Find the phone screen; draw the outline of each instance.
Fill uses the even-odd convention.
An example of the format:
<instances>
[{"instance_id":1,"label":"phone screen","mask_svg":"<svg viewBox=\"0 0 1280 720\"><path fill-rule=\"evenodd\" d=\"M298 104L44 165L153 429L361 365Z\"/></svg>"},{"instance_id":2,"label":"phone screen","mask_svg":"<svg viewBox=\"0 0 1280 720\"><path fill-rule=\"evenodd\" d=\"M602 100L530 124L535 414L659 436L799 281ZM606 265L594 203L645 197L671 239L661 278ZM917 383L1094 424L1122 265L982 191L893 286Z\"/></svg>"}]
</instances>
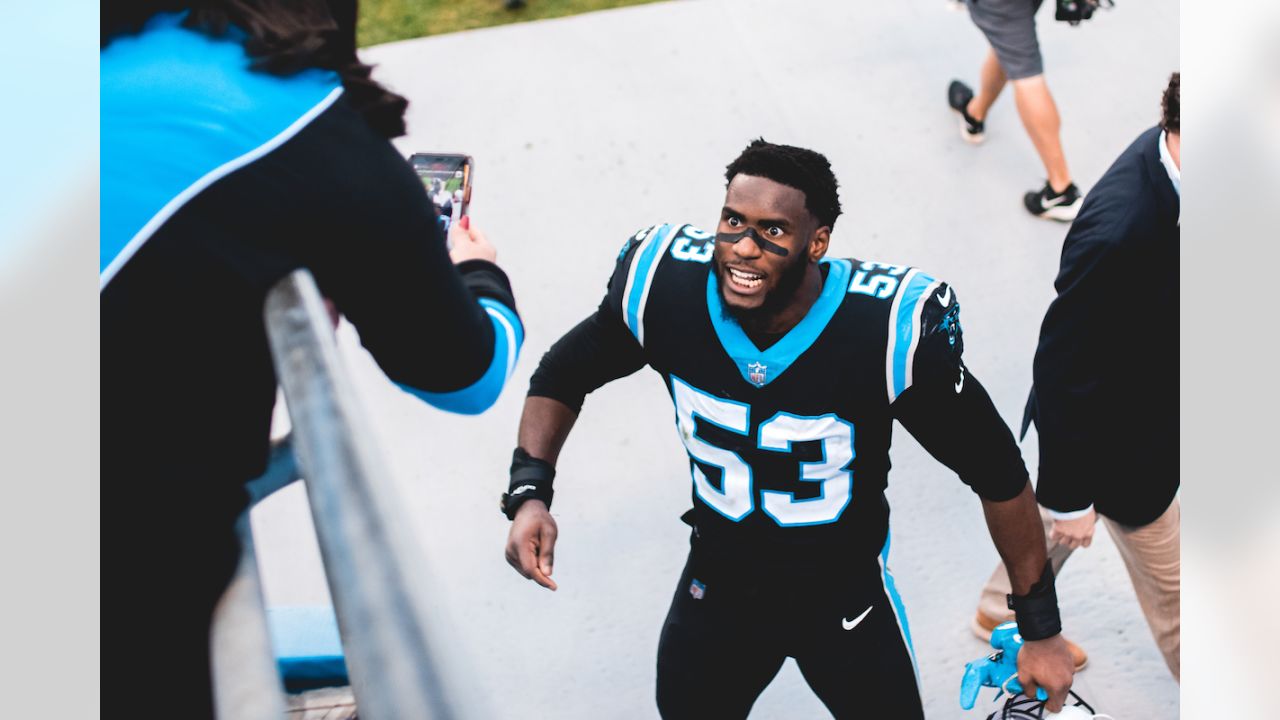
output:
<instances>
[{"instance_id":1,"label":"phone screen","mask_svg":"<svg viewBox=\"0 0 1280 720\"><path fill-rule=\"evenodd\" d=\"M472 160L468 155L439 153L416 153L410 157L410 163L424 184L438 213L442 231L447 233L452 224L466 214L470 199L472 171Z\"/></svg>"}]
</instances>

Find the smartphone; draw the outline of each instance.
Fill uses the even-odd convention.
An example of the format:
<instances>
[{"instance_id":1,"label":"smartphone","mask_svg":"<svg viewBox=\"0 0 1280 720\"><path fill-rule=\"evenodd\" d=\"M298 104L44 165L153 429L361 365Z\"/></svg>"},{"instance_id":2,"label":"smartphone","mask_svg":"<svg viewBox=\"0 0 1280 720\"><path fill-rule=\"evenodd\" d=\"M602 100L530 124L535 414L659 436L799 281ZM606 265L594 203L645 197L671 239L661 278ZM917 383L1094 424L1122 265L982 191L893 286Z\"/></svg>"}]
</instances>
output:
<instances>
[{"instance_id":1,"label":"smartphone","mask_svg":"<svg viewBox=\"0 0 1280 720\"><path fill-rule=\"evenodd\" d=\"M408 160L424 184L438 213L441 228L446 236L451 225L469 212L474 162L470 155L447 153L414 153Z\"/></svg>"}]
</instances>

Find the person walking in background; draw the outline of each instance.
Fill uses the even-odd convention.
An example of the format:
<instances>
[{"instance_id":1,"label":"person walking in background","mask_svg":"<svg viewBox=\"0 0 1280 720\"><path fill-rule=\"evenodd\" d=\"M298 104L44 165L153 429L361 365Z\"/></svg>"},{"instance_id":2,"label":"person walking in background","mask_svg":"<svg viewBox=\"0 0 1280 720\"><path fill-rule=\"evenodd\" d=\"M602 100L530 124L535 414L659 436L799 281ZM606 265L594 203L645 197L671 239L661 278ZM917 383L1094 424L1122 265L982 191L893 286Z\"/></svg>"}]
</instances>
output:
<instances>
[{"instance_id":1,"label":"person walking in background","mask_svg":"<svg viewBox=\"0 0 1280 720\"><path fill-rule=\"evenodd\" d=\"M990 46L980 70L980 81L977 94L961 80L953 80L948 89L948 104L960 115L961 135L967 142L978 144L985 139L985 122L988 112L1008 82L1012 81L1016 105L1024 126L1043 164L1048 179L1042 188L1024 193L1024 205L1029 212L1038 217L1067 222L1075 219L1084 197L1072 180L1061 142L1059 112L1045 79L1035 24L1035 15L1044 0L966 0L971 19L984 34Z\"/></svg>"},{"instance_id":2,"label":"person walking in background","mask_svg":"<svg viewBox=\"0 0 1280 720\"><path fill-rule=\"evenodd\" d=\"M1100 513L1123 559L1142 610L1173 677L1180 677L1180 560L1178 340L1179 336L1180 74L1174 72L1163 95L1161 124L1142 133L1104 174L1084 204L1064 243L1055 299L1046 313L1034 362L1034 381L1021 432L1034 422L1039 432L1040 460L1037 496L1049 519L1050 556L1063 563L1072 550L1090 545ZM1009 579L1000 565L982 592L975 631L1012 618L1002 601Z\"/></svg>"},{"instance_id":3,"label":"person walking in background","mask_svg":"<svg viewBox=\"0 0 1280 720\"><path fill-rule=\"evenodd\" d=\"M390 378L437 407L470 414L492 405L510 373L524 335L510 286L483 234L461 222L449 253L425 187L388 140L404 133L405 100L376 84L355 54L355 0L157 0L103 5L101 16L101 220L100 253L101 470L105 597L112 598L107 644L130 648L130 671L143 685L119 703L137 717L212 718L209 634L213 609L236 568L241 549L233 526L249 501L244 483L263 473L277 386L263 321L264 300L274 283L298 268L310 269L320 289L358 330L362 342Z\"/></svg>"}]
</instances>

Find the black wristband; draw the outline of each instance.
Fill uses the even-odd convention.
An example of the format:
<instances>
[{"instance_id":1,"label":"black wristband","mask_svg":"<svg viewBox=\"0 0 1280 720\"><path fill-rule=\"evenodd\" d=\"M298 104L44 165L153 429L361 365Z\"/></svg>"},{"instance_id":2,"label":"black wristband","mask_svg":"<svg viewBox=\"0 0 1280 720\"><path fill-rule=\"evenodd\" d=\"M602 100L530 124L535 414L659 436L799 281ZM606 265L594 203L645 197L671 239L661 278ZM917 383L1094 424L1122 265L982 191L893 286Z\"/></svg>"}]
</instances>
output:
<instances>
[{"instance_id":1,"label":"black wristband","mask_svg":"<svg viewBox=\"0 0 1280 720\"><path fill-rule=\"evenodd\" d=\"M518 447L514 450L510 473L510 483L508 491L501 496L500 509L509 520L513 520L518 509L526 500L536 499L543 501L549 509L554 495L552 486L556 469L549 463L531 456L522 448Z\"/></svg>"},{"instance_id":2,"label":"black wristband","mask_svg":"<svg viewBox=\"0 0 1280 720\"><path fill-rule=\"evenodd\" d=\"M1014 611L1020 634L1024 640L1034 641L1048 638L1061 633L1061 623L1051 562L1046 562L1041 578L1032 586L1026 595L1008 594L1008 607Z\"/></svg>"}]
</instances>

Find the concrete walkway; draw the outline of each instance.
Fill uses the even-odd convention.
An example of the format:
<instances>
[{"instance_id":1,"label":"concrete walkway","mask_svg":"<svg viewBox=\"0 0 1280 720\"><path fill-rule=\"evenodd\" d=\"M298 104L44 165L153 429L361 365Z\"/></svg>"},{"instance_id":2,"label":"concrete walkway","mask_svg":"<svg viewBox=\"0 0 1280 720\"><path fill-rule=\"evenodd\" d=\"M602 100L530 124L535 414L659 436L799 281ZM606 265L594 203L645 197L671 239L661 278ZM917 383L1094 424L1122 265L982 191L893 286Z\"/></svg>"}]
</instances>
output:
<instances>
[{"instance_id":1,"label":"concrete walkway","mask_svg":"<svg viewBox=\"0 0 1280 720\"><path fill-rule=\"evenodd\" d=\"M417 519L436 587L500 718L656 718L653 697L657 635L687 550L687 529L677 518L690 502L687 465L661 381L647 370L593 394L562 456L555 510L561 533L555 575L561 591L549 593L511 572L501 556L508 523L497 511L527 380L547 346L597 305L620 243L637 229L661 221L714 225L723 196L723 167L754 137L811 147L828 155L842 184L845 214L837 224L831 254L910 263L953 283L964 308L967 360L1011 426L1020 421L1040 319L1050 299L1064 227L1028 217L1020 193L1042 183L1044 176L1008 95L994 106L983 147L964 145L944 93L953 76L975 83L985 41L965 16L941 2L704 0L658 4L397 43L367 50L380 78L410 98L410 135L396 142L402 151L465 151L477 158L473 216L499 248L499 261L512 277L529 336L512 384L496 408L478 419L443 415L391 387L345 327L343 338L408 511ZM893 567L910 616L929 717L979 717L961 712L956 699L964 663L986 652L967 628L982 583L996 560L976 497L903 432L897 433L889 495L894 511ZM1077 183L1087 190L1125 146L1158 118L1160 93L1179 60L1177 11L1174 3L1125 2L1078 29L1053 22L1051 6L1039 13L1047 74L1064 118L1063 141ZM1072 559L1058 585L1067 630L1092 656L1076 685L1098 710L1121 720L1177 718L1179 693L1154 646L1115 548L1102 530L1094 547ZM267 596L274 605L325 602L327 597L298 487L269 500L254 518ZM753 718L825 717L825 712L790 661L757 703ZM1034 469L1034 437L1023 450Z\"/></svg>"}]
</instances>

